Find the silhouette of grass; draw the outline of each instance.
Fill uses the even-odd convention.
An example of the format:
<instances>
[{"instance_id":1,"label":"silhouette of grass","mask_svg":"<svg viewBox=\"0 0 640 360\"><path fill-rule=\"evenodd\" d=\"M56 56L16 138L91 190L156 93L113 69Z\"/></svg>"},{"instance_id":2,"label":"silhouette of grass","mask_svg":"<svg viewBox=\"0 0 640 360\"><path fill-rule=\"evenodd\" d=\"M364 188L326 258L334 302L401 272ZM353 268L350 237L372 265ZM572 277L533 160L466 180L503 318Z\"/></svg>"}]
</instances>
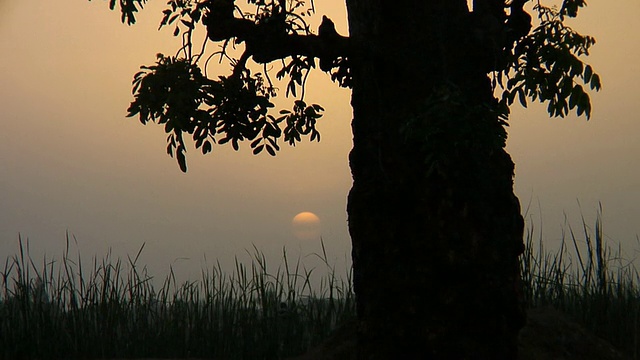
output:
<instances>
[{"instance_id":1,"label":"silhouette of grass","mask_svg":"<svg viewBox=\"0 0 640 360\"><path fill-rule=\"evenodd\" d=\"M640 311L640 301L639 274L633 263L633 259L626 259L622 257L620 245L614 252L606 243L604 238L600 205L594 226L590 227L582 216L581 230L577 231L568 223L562 235L560 248L555 252L545 251L542 235L538 233L538 239L534 245L535 230L530 226L525 237L525 251L521 259L521 270L528 307L552 306L575 319L593 333L605 339L634 359L640 355L639 331Z\"/></svg>"},{"instance_id":2,"label":"silhouette of grass","mask_svg":"<svg viewBox=\"0 0 640 360\"><path fill-rule=\"evenodd\" d=\"M7 258L0 274L0 356L4 359L35 358L41 359L106 358L151 358L279 359L300 354L321 341L337 326L355 317L355 307L350 271L340 278L329 263L324 249L318 256L326 266L326 274L318 284L312 284L312 269L308 270L299 258L291 264L284 250L282 263L273 274L268 272L265 256L254 247L250 264L246 265L236 259L234 272L224 273L219 264L212 269L203 270L198 280L177 284L172 270L157 289L145 266L137 265L144 244L134 258L114 259L109 252L103 259L93 258L89 270L79 257L72 258L69 253L69 235L66 249L61 260L45 259L39 268L29 255L28 241L19 240L19 254ZM639 347L638 330L640 307L637 270L620 256L620 247L615 254L604 242L600 211L594 227L590 229L583 217L580 235L569 225L558 251L549 253L544 247L542 235L536 234L532 225L528 227L521 264L524 292L528 307L551 306L573 317L591 331L637 359Z\"/></svg>"},{"instance_id":3,"label":"silhouette of grass","mask_svg":"<svg viewBox=\"0 0 640 360\"><path fill-rule=\"evenodd\" d=\"M28 241L19 240L19 254L7 259L0 276L0 356L5 359L35 358L40 359L167 357L231 359L274 359L299 354L326 337L337 324L348 320L354 313L354 301L349 272L344 281L337 277L327 261L326 251L320 256L329 271L320 282L320 291L314 291L310 281L312 270L307 270L298 259L291 269L285 250L282 264L273 275L268 273L265 257L255 247L251 264L247 266L235 260L235 272L226 275L219 266L209 271L202 271L200 280L177 284L172 269L159 289L154 289L151 276L136 263L144 246L134 258L113 259L109 252L102 261L94 257L91 269L85 269L80 258L72 259L69 255L69 240L67 236L67 250L60 261L44 259L40 271L29 255Z\"/></svg>"}]
</instances>

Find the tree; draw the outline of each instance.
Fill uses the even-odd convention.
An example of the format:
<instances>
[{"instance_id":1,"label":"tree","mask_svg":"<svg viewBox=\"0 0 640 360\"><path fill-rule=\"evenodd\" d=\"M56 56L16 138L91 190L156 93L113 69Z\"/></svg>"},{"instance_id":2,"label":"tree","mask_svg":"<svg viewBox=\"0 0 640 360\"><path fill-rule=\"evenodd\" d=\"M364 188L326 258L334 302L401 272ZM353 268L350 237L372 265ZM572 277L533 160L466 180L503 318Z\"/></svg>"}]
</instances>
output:
<instances>
[{"instance_id":1,"label":"tree","mask_svg":"<svg viewBox=\"0 0 640 360\"><path fill-rule=\"evenodd\" d=\"M281 138L292 146L304 136L320 140L315 124L322 115L322 106L304 102L304 85L308 73L318 66L341 86L352 88L354 146L349 156L353 179L347 207L354 269L354 287L357 299L359 359L390 359L415 353L415 358L454 359L515 359L517 335L524 322L518 258L523 249L523 220L513 188L514 164L505 149L508 112L516 97L525 108L528 100L547 103L550 116L565 116L571 111L590 117L590 99L583 85L599 91L600 77L580 59L595 42L593 38L580 35L564 24L566 17L575 17L585 0L563 0L561 7L546 7L536 0L532 11L523 9L528 0L474 0L470 10L465 0L347 0L350 37L339 35L330 19L324 17L316 36L304 20L314 12L313 0L247 0L254 12L244 12L234 0L169 0L160 27L175 25L174 36L182 35L183 46L174 57L159 54L156 64L144 67L134 78L134 100L129 108L129 116L137 115L143 124L152 121L163 124L168 135L168 154L176 157L182 171L186 171L185 134L192 137L196 147L208 154L215 144L231 143L235 150L243 140L249 141L255 155L263 151L275 156ZM231 63L231 74L208 78L203 53L194 53L193 35L197 29L205 29L208 41L220 44L220 50L213 54ZM292 110L281 110L277 117L270 112L276 91L265 65L277 61L283 64L275 77L288 79L286 94L297 98ZM147 0L119 0L122 21L131 24ZM265 73L252 73L247 61L264 64ZM530 12L538 16L533 30ZM240 56L231 55L237 45Z\"/></svg>"}]
</instances>

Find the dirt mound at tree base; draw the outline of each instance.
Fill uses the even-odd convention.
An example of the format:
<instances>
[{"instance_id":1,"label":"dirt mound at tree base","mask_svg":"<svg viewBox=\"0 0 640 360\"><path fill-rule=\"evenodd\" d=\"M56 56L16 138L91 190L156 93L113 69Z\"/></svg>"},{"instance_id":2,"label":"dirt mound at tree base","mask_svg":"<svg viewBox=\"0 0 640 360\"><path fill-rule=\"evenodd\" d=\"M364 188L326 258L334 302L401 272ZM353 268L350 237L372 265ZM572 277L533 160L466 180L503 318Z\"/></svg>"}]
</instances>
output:
<instances>
[{"instance_id":1,"label":"dirt mound at tree base","mask_svg":"<svg viewBox=\"0 0 640 360\"><path fill-rule=\"evenodd\" d=\"M590 333L580 325L565 315L551 308L546 307L528 310L527 324L520 333L519 346L519 360L625 360L630 358L625 356L606 341ZM305 354L289 360L344 360L355 359L354 353L355 345L355 331L352 323L340 328L325 341Z\"/></svg>"},{"instance_id":2,"label":"dirt mound at tree base","mask_svg":"<svg viewBox=\"0 0 640 360\"><path fill-rule=\"evenodd\" d=\"M616 349L608 342L594 335L564 314L551 308L530 309L527 318L527 324L520 333L519 346L519 360L541 360L546 359L569 360L618 360L629 359Z\"/></svg>"}]
</instances>

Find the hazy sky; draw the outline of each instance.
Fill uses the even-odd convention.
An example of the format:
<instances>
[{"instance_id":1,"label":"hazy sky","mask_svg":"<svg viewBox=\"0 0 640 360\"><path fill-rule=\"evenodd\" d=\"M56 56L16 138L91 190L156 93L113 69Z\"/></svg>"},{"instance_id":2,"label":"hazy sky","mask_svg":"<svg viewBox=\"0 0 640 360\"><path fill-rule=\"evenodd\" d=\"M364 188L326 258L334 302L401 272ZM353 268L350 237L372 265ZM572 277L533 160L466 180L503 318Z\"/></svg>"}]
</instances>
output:
<instances>
[{"instance_id":1,"label":"hazy sky","mask_svg":"<svg viewBox=\"0 0 640 360\"><path fill-rule=\"evenodd\" d=\"M333 257L340 259L349 256L350 244L346 222L346 198L351 182L347 159L351 145L349 91L333 86L323 73L310 78L306 100L322 104L327 109L318 126L322 134L321 143L303 143L292 149L285 145L277 157L251 155L246 143L238 153L227 147L215 147L212 155L203 156L191 148L188 152L189 172L185 175L165 152L165 136L161 126L145 125L124 116L131 98L131 79L141 65L154 63L156 53L174 54L179 45L170 30L156 31L166 1L154 1L140 14L138 24L130 28L120 23L118 13L108 11L106 1L60 0L0 1L0 258L16 253L18 234L29 238L34 254L59 255L65 243L65 231L75 235L84 256L102 255L111 247L116 254L134 254L143 242L147 244L142 259L155 272L164 272L171 263L195 272L207 257L209 263L218 258L224 266L253 245L275 258L285 244L291 253L320 251L319 242L299 242L291 232L290 221L298 212L311 211L320 216L324 241ZM516 163L516 191L525 207L531 200L536 220L540 212L550 242L560 237L564 211L577 228L580 214L579 199L585 218L592 223L598 201L603 203L605 234L635 250L636 234L640 233L640 170L638 166L640 123L638 114L640 71L640 27L637 17L640 10L640 0L591 0L575 27L599 40L588 60L601 75L604 89L593 97L593 117L588 122L582 118L549 119L543 106L532 106L525 110L513 107L508 149ZM315 0L318 14L328 14L336 23L340 33L348 32L343 0ZM227 66L209 68L227 74Z\"/></svg>"}]
</instances>

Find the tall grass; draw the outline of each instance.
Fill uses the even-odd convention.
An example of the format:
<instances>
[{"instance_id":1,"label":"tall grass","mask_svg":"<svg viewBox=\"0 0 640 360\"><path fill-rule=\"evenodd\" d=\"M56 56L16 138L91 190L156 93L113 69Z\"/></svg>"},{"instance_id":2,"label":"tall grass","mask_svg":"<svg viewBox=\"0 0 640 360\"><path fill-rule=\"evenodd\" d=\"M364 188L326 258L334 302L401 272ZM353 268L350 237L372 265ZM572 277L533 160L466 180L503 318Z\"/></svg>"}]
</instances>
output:
<instances>
[{"instance_id":1,"label":"tall grass","mask_svg":"<svg viewBox=\"0 0 640 360\"><path fill-rule=\"evenodd\" d=\"M534 243L535 233L533 227L529 226L525 239L525 251L521 258L521 272L523 280L525 296L529 307L552 306L576 319L589 330L599 336L606 339L633 358L638 360L640 353L640 334L639 330L640 312L640 300L639 275L631 260L624 260L620 246L614 251L605 243L603 231L600 207L593 227L589 227L583 216L580 230L576 230L568 223L562 235L560 247L556 252L550 252L545 249L541 233L537 234L538 240Z\"/></svg>"},{"instance_id":2,"label":"tall grass","mask_svg":"<svg viewBox=\"0 0 640 360\"><path fill-rule=\"evenodd\" d=\"M178 284L173 269L161 283L152 278L138 261L144 245L133 258L114 259L110 252L102 259L92 258L88 267L79 256L70 257L68 236L67 248L60 260L45 258L39 265L29 256L28 241L19 240L19 253L7 259L0 273L0 356L4 359L36 358L41 359L167 357L231 359L279 359L299 354L323 339L336 327L354 317L355 310L350 271L339 277L328 262L324 246L319 256L326 269L307 269L299 258L292 263L283 249L283 261L272 273L263 254L254 248L248 266L236 259L234 272L224 273L220 265L202 270L200 279ZM567 225L559 250L551 252L545 249L542 237L529 223L521 264L524 292L529 307L550 305L574 317L589 329L637 359L639 354L640 291L638 287L639 273L621 257L620 248L613 252L604 241L601 216L599 211L594 227L588 226L583 217L579 232ZM325 273L315 285L312 274L317 270Z\"/></svg>"},{"instance_id":3,"label":"tall grass","mask_svg":"<svg viewBox=\"0 0 640 360\"><path fill-rule=\"evenodd\" d=\"M33 358L42 359L162 357L203 357L221 359L276 359L298 354L325 337L338 324L348 320L354 313L354 302L349 272L344 280L337 276L328 262L325 250L320 256L327 266L328 273L320 282L320 291L314 291L310 280L313 270L306 269L299 260L290 264L285 250L282 264L272 275L268 271L265 258L255 247L251 264L245 265L236 260L234 273L225 275L219 264L211 270L202 270L200 280L176 284L174 271L165 278L162 286L156 290L146 269L137 264L142 248L134 258L113 259L109 252L102 261L94 257L90 269L85 268L79 256L74 259L69 254L69 240L67 236L67 250L60 261L45 259L39 268L29 255L28 242L19 240L19 255L7 259L0 275L0 356L5 359Z\"/></svg>"}]
</instances>

